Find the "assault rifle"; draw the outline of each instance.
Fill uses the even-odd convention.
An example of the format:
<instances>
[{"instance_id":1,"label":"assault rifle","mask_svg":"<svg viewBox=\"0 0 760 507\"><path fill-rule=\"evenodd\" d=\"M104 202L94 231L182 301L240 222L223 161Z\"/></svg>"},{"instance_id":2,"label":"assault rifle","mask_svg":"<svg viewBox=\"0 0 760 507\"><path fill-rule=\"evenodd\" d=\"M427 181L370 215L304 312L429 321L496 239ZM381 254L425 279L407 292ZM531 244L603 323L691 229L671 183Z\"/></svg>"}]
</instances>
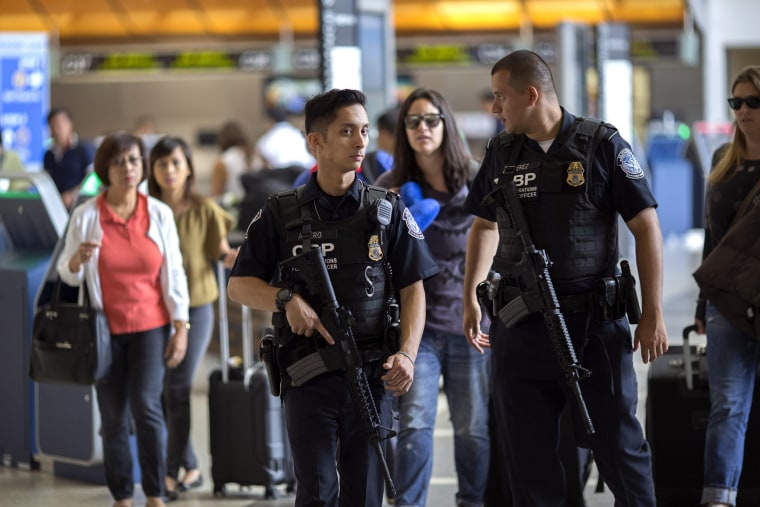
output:
<instances>
[{"instance_id":1,"label":"assault rifle","mask_svg":"<svg viewBox=\"0 0 760 507\"><path fill-rule=\"evenodd\" d=\"M395 489L381 445L382 441L395 436L395 431L380 424L380 419L355 341L353 330L353 318L347 309L339 305L320 248L315 246L280 263L281 268L296 268L304 279L312 295L317 296L322 303L320 319L326 329L333 338L339 355L345 379L354 407L359 415L362 426L373 448L382 467L386 486L390 494L395 496Z\"/></svg>"},{"instance_id":2,"label":"assault rifle","mask_svg":"<svg viewBox=\"0 0 760 507\"><path fill-rule=\"evenodd\" d=\"M527 224L514 182L510 181L504 187L500 187L485 197L484 203L494 206L498 217L511 224L521 242L523 250L520 261L510 262L497 257L494 261L494 266L502 275L502 285L506 280L515 281L521 290L521 295L512 300L498 311L498 315L507 327L511 327L527 315L537 312L541 314L555 354L566 381L572 391L580 414L589 435L595 431L579 386L579 380L590 376L591 372L579 364L558 300L549 271L551 262L545 250L536 248L530 237Z\"/></svg>"}]
</instances>

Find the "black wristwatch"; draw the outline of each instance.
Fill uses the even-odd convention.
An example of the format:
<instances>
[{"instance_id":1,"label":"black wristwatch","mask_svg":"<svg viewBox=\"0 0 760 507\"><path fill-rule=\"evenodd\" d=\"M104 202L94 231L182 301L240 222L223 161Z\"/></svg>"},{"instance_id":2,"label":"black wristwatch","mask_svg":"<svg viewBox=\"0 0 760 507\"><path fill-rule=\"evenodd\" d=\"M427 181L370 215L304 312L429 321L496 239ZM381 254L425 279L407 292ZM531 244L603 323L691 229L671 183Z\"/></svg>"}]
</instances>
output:
<instances>
[{"instance_id":1,"label":"black wristwatch","mask_svg":"<svg viewBox=\"0 0 760 507\"><path fill-rule=\"evenodd\" d=\"M294 295L294 291L290 288L281 288L276 294L275 300L275 304L279 312L285 312L285 307L286 303L290 301Z\"/></svg>"}]
</instances>

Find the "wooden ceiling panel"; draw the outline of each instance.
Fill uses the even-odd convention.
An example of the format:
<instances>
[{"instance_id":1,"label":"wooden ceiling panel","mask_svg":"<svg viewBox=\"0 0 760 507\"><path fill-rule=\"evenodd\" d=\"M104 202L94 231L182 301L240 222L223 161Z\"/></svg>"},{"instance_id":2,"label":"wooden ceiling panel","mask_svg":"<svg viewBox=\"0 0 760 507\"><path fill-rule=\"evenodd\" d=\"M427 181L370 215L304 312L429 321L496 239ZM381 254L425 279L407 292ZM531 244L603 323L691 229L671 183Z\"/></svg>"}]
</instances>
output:
<instances>
[{"instance_id":1,"label":"wooden ceiling panel","mask_svg":"<svg viewBox=\"0 0 760 507\"><path fill-rule=\"evenodd\" d=\"M235 37L278 37L282 29L291 30L295 36L313 37L318 29L317 0L3 0L0 15L0 30L17 31L33 31L48 30L56 33L63 43L92 38L121 40L133 36L158 37L209 35ZM514 30L529 24L537 28L550 28L563 21L572 20L592 24L609 21L656 25L660 24L679 25L683 20L684 0L393 0L394 27L399 35Z\"/></svg>"}]
</instances>

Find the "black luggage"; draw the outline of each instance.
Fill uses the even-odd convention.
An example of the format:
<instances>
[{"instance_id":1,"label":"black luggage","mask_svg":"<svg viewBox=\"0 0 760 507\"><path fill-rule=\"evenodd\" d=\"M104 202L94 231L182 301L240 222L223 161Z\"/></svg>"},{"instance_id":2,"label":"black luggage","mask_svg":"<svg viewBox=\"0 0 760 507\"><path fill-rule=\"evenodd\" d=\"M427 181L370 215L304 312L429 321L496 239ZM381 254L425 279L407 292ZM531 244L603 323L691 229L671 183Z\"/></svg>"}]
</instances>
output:
<instances>
[{"instance_id":1,"label":"black luggage","mask_svg":"<svg viewBox=\"0 0 760 507\"><path fill-rule=\"evenodd\" d=\"M703 481L704 445L710 405L706 373L705 348L689 345L689 334L695 330L695 326L688 326L683 331L683 346L671 346L665 356L651 363L648 373L648 392L646 404L646 434L651 447L656 498L658 507L700 506ZM760 505L760 447L760 405L757 401L760 387L756 381L755 393L746 435L744 460L736 507Z\"/></svg>"},{"instance_id":2,"label":"black luggage","mask_svg":"<svg viewBox=\"0 0 760 507\"><path fill-rule=\"evenodd\" d=\"M294 490L295 480L280 398L271 395L266 369L262 362L253 362L251 325L249 309L242 306L243 367L229 368L229 341L226 300L226 278L224 269L219 262L220 297L219 302L219 321L221 369L213 371L209 378L209 421L211 464L211 474L215 496L226 495L226 483L236 483L242 487L256 485L265 487L265 498L276 498L279 493L275 486L279 484L287 484L289 492Z\"/></svg>"}]
</instances>

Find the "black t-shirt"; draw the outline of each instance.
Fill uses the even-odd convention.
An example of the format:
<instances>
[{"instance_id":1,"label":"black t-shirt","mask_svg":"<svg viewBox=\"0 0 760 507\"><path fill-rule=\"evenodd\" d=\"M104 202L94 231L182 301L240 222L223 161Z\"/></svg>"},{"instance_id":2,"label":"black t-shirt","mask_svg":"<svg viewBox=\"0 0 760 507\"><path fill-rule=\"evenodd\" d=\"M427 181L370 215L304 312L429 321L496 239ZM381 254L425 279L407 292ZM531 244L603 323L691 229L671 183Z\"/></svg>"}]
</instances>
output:
<instances>
[{"instance_id":1,"label":"black t-shirt","mask_svg":"<svg viewBox=\"0 0 760 507\"><path fill-rule=\"evenodd\" d=\"M732 170L723 180L710 184L706 196L705 244L703 258L707 256L726 234L745 198L760 178L760 160L747 160ZM713 168L722 156L727 146L725 145L716 150L713 159Z\"/></svg>"}]
</instances>

